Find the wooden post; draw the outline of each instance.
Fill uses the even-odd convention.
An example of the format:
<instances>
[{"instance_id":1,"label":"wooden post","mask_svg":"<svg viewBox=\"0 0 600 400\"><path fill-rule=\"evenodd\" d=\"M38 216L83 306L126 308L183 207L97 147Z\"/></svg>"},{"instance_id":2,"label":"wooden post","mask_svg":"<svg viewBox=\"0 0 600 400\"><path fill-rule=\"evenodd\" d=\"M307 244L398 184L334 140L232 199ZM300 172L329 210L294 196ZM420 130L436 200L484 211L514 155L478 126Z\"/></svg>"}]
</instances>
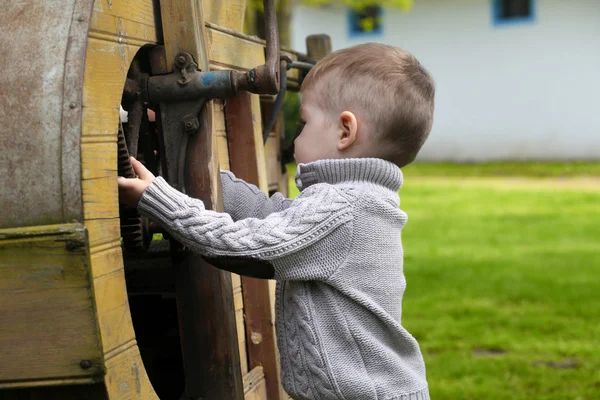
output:
<instances>
[{"instance_id":1,"label":"wooden post","mask_svg":"<svg viewBox=\"0 0 600 400\"><path fill-rule=\"evenodd\" d=\"M306 37L307 53L308 57L314 61L318 61L323 58L332 52L331 38L327 35L323 34L318 35L311 35Z\"/></svg>"},{"instance_id":2,"label":"wooden post","mask_svg":"<svg viewBox=\"0 0 600 400\"><path fill-rule=\"evenodd\" d=\"M240 400L244 397L232 291L231 274L212 267L197 254L187 252L175 254L177 297L187 397L208 400ZM199 117L201 127L198 133L190 135L187 149L185 179L186 194L203 200L207 208L222 210L222 202L216 139L212 118L212 103L207 103ZM179 52L185 51L192 55L202 71L208 71L209 60L206 44L202 0L171 0L160 2L167 66L168 70L172 70L175 57Z\"/></svg>"},{"instance_id":3,"label":"wooden post","mask_svg":"<svg viewBox=\"0 0 600 400\"><path fill-rule=\"evenodd\" d=\"M250 369L261 366L264 371L267 388L267 399L272 400L280 400L279 391L277 357L274 331L272 323L268 280L251 278L242 276L242 286L249 364ZM262 173L259 166L262 161L262 138L260 129L256 130L253 123L252 102L252 94L245 92L240 92L236 97L228 99L225 111L230 162L230 169L239 178L260 187L266 185L264 167Z\"/></svg>"}]
</instances>

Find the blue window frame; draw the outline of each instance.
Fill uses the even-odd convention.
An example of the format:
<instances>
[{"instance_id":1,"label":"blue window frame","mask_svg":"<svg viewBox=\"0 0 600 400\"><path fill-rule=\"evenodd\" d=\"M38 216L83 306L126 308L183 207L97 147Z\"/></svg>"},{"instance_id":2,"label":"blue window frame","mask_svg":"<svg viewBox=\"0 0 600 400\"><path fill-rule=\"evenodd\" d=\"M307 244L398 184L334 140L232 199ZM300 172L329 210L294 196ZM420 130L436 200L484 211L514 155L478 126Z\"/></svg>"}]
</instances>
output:
<instances>
[{"instance_id":1,"label":"blue window frame","mask_svg":"<svg viewBox=\"0 0 600 400\"><path fill-rule=\"evenodd\" d=\"M492 14L492 21L495 26L530 24L535 21L535 0L491 0Z\"/></svg>"},{"instance_id":2,"label":"blue window frame","mask_svg":"<svg viewBox=\"0 0 600 400\"><path fill-rule=\"evenodd\" d=\"M382 21L383 11L382 7L377 5L370 6L367 6L360 9L356 9L348 8L348 36L351 38L358 38L380 36L383 34L383 25Z\"/></svg>"}]
</instances>

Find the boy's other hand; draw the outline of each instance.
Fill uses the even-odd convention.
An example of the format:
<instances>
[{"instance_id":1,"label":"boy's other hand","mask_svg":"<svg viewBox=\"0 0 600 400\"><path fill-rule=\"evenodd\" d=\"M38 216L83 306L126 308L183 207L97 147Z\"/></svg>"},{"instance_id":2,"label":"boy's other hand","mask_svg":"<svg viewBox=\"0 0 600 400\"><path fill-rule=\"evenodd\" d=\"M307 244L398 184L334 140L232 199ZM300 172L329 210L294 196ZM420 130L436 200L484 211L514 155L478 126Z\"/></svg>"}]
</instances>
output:
<instances>
[{"instance_id":1,"label":"boy's other hand","mask_svg":"<svg viewBox=\"0 0 600 400\"><path fill-rule=\"evenodd\" d=\"M155 177L144 165L133 157L129 157L134 171L138 178L125 178L120 176L118 177L119 199L122 204L132 207L137 207L138 203L147 187L151 184Z\"/></svg>"}]
</instances>

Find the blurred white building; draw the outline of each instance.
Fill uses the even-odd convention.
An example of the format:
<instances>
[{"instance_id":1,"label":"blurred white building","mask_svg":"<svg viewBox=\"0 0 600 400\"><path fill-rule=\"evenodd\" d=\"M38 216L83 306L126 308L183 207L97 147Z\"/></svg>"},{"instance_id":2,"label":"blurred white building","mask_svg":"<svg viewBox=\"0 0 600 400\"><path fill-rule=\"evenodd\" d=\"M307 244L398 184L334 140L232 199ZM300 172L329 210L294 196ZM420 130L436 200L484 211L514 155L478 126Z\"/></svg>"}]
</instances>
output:
<instances>
[{"instance_id":1,"label":"blurred white building","mask_svg":"<svg viewBox=\"0 0 600 400\"><path fill-rule=\"evenodd\" d=\"M437 85L435 121L433 131L420 156L421 160L471 161L502 160L600 160L600 0L416 0L411 12L372 8L359 15L340 5L324 7L296 6L292 14L293 49L305 49L305 37L310 34L325 33L331 35L334 49L372 41L399 46L411 51L432 73Z\"/></svg>"}]
</instances>

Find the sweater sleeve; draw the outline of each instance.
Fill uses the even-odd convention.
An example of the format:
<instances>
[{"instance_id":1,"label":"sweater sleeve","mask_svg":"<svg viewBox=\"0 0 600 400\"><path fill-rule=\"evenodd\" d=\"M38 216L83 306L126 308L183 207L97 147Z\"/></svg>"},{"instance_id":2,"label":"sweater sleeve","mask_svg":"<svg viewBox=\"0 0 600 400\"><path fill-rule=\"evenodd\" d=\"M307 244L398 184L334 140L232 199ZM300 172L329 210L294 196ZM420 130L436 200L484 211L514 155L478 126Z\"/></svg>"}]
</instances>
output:
<instances>
[{"instance_id":1,"label":"sweater sleeve","mask_svg":"<svg viewBox=\"0 0 600 400\"><path fill-rule=\"evenodd\" d=\"M340 232L338 228L349 223L353 217L352 206L346 198L330 185L314 185L307 189L283 211L270 214L263 219L250 218L234 221L229 214L206 210L201 200L191 198L174 189L163 178L158 177L148 186L141 199L138 206L141 213L161 223L170 234L188 248L207 257L218 258L228 257L238 260L242 258L259 261L267 261L275 267L275 277L292 276L296 279L326 279L333 270L325 267L317 272L309 268L304 272L302 260L295 262L289 262L290 257L318 242L327 241L333 232ZM285 258L286 262L277 262Z\"/></svg>"},{"instance_id":2,"label":"sweater sleeve","mask_svg":"<svg viewBox=\"0 0 600 400\"><path fill-rule=\"evenodd\" d=\"M234 221L249 218L257 218L262 219L272 213L281 211L289 207L293 200L285 198L281 193L276 193L270 198L256 186L248 183L240 179L236 178L234 174L228 171L221 170L221 177L224 207L224 211L230 215Z\"/></svg>"}]
</instances>

